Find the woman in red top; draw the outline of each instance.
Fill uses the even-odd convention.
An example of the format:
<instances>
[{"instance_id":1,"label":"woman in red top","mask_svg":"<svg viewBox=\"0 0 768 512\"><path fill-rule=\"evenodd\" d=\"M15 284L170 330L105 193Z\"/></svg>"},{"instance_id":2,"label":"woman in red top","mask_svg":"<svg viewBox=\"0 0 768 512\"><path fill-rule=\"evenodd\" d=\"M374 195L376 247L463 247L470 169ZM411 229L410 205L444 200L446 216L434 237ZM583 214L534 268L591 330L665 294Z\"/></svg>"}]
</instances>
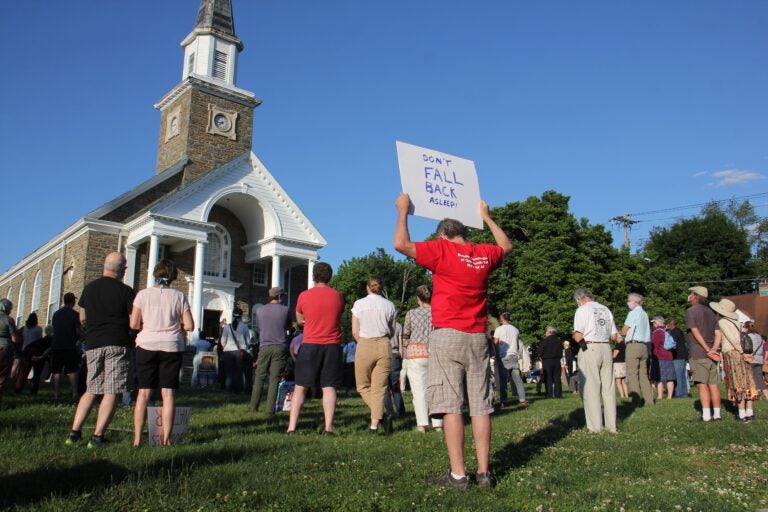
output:
<instances>
[{"instance_id":1,"label":"woman in red top","mask_svg":"<svg viewBox=\"0 0 768 512\"><path fill-rule=\"evenodd\" d=\"M666 384L667 395L667 399L673 399L676 376L674 365L674 357L673 352L664 348L665 332L665 322L664 318L660 316L655 316L652 321L653 330L651 338L654 370L651 380L656 382L657 388L657 400L661 400L663 397L664 384Z\"/></svg>"}]
</instances>

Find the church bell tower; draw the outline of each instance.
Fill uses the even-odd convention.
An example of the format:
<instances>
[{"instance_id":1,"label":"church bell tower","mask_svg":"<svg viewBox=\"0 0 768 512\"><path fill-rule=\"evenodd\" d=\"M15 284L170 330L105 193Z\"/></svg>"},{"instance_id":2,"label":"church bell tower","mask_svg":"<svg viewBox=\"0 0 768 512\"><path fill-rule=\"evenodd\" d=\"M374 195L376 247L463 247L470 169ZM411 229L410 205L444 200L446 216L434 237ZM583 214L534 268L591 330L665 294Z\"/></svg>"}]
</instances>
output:
<instances>
[{"instance_id":1,"label":"church bell tower","mask_svg":"<svg viewBox=\"0 0 768 512\"><path fill-rule=\"evenodd\" d=\"M254 94L236 86L238 55L243 49L243 43L235 34L231 0L202 0L193 30L180 44L184 49L182 81L154 105L161 113L158 154L156 168L158 173L186 158L183 179L184 184L191 182L251 149L253 128L253 111L261 102Z\"/></svg>"}]
</instances>

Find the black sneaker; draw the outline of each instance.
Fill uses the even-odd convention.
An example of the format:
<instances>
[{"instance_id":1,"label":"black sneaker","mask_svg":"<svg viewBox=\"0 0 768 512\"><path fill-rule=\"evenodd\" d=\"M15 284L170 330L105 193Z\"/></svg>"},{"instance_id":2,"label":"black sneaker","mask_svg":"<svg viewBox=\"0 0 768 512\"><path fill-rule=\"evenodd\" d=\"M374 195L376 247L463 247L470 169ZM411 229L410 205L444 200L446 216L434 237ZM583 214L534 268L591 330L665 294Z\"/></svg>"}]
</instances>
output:
<instances>
[{"instance_id":1,"label":"black sneaker","mask_svg":"<svg viewBox=\"0 0 768 512\"><path fill-rule=\"evenodd\" d=\"M456 479L451 475L450 469L440 476L432 477L427 477L425 481L429 485L446 489L466 490L468 486L468 479L466 476Z\"/></svg>"},{"instance_id":2,"label":"black sneaker","mask_svg":"<svg viewBox=\"0 0 768 512\"><path fill-rule=\"evenodd\" d=\"M82 435L80 431L71 431L68 437L65 441L65 445L68 446L74 446L80 442L82 437Z\"/></svg>"},{"instance_id":3,"label":"black sneaker","mask_svg":"<svg viewBox=\"0 0 768 512\"><path fill-rule=\"evenodd\" d=\"M477 481L477 485L482 488L494 488L496 485L496 480L492 473L490 471L483 473L477 473L476 476Z\"/></svg>"},{"instance_id":4,"label":"black sneaker","mask_svg":"<svg viewBox=\"0 0 768 512\"><path fill-rule=\"evenodd\" d=\"M102 436L97 436L93 435L90 439L87 445L87 448L92 450L96 449L100 449L105 447L107 443L106 439Z\"/></svg>"}]
</instances>

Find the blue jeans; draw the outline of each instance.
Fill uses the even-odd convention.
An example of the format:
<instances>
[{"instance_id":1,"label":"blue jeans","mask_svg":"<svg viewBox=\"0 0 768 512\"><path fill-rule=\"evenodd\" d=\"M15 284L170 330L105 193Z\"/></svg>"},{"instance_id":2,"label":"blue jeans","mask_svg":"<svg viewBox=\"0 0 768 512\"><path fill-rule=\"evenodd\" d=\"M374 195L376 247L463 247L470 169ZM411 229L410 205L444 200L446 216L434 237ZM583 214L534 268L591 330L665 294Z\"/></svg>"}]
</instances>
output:
<instances>
[{"instance_id":1,"label":"blue jeans","mask_svg":"<svg viewBox=\"0 0 768 512\"><path fill-rule=\"evenodd\" d=\"M676 377L675 398L688 397L689 386L686 366L687 360L683 359L675 359L674 364Z\"/></svg>"},{"instance_id":2,"label":"blue jeans","mask_svg":"<svg viewBox=\"0 0 768 512\"><path fill-rule=\"evenodd\" d=\"M222 353L222 361L224 365L226 374L225 388L227 392L241 393L243 389L243 375L240 355L239 351L227 351Z\"/></svg>"}]
</instances>

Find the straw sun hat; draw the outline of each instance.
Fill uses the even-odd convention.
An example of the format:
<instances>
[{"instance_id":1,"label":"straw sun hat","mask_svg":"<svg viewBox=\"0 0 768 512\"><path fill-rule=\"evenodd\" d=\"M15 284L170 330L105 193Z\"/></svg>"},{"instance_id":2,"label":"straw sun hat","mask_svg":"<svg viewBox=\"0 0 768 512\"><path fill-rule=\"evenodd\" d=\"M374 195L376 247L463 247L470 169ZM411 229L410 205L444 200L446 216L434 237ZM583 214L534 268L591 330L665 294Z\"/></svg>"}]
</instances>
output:
<instances>
[{"instance_id":1,"label":"straw sun hat","mask_svg":"<svg viewBox=\"0 0 768 512\"><path fill-rule=\"evenodd\" d=\"M733 320L738 320L738 317L736 305L731 301L727 299L723 299L719 302L714 302L710 303L710 307L716 312L726 318Z\"/></svg>"}]
</instances>

